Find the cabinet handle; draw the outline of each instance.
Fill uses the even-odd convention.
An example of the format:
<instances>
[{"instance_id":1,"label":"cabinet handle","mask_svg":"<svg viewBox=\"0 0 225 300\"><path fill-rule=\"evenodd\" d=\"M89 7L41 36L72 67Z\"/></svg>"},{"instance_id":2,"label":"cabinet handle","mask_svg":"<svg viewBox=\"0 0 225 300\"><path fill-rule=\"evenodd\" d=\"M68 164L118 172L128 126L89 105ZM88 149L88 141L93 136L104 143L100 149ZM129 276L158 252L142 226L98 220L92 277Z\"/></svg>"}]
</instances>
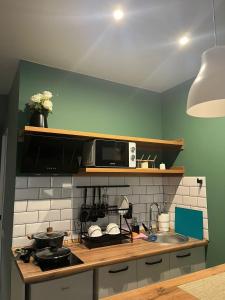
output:
<instances>
[{"instance_id":1,"label":"cabinet handle","mask_svg":"<svg viewBox=\"0 0 225 300\"><path fill-rule=\"evenodd\" d=\"M68 286L64 286L66 287L61 287L61 289L62 291L70 289L70 287Z\"/></svg>"},{"instance_id":2,"label":"cabinet handle","mask_svg":"<svg viewBox=\"0 0 225 300\"><path fill-rule=\"evenodd\" d=\"M127 266L127 267L117 270L113 271L115 270L109 270L108 273L112 273L112 274L121 272L126 271L130 268Z\"/></svg>"},{"instance_id":3,"label":"cabinet handle","mask_svg":"<svg viewBox=\"0 0 225 300\"><path fill-rule=\"evenodd\" d=\"M160 260L152 262L145 262L146 265L153 265L162 263L162 259L160 259Z\"/></svg>"},{"instance_id":4,"label":"cabinet handle","mask_svg":"<svg viewBox=\"0 0 225 300\"><path fill-rule=\"evenodd\" d=\"M189 253L181 255L176 255L177 258L183 258L191 256L191 255L190 251Z\"/></svg>"}]
</instances>

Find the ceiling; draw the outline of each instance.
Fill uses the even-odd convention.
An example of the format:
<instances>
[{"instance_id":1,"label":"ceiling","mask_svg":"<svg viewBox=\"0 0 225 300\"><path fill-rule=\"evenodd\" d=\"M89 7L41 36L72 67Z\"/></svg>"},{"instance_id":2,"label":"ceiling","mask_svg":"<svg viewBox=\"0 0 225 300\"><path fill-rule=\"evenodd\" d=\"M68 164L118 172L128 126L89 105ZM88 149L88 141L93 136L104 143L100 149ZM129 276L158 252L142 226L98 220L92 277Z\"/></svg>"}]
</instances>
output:
<instances>
[{"instance_id":1,"label":"ceiling","mask_svg":"<svg viewBox=\"0 0 225 300\"><path fill-rule=\"evenodd\" d=\"M112 0L40 0L36 1L26 0L0 0L0 94L8 93L17 67L18 61L22 59L62 69L68 70L133 86L141 87L158 92L166 90L196 75L200 65L201 52L214 45L212 15L212 0L126 0L117 2ZM225 0L216 0L216 19L219 44L225 44ZM123 8L126 17L120 22L116 23L112 17L112 12L119 3ZM191 37L191 43L181 49L176 40L185 33L189 33Z\"/></svg>"}]
</instances>

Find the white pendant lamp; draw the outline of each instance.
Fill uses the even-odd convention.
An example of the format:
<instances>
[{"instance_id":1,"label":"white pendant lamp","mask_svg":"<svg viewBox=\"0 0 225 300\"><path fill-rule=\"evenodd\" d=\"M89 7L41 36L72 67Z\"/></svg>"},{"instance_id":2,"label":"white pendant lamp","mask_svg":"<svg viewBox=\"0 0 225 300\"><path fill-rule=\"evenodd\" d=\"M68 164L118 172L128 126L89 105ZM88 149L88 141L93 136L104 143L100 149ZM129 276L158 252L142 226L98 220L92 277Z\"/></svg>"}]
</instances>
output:
<instances>
[{"instance_id":1,"label":"white pendant lamp","mask_svg":"<svg viewBox=\"0 0 225 300\"><path fill-rule=\"evenodd\" d=\"M225 46L217 46L216 30L215 15L215 11L214 0L213 1L213 13L214 31L215 45L213 48L209 49L202 54L201 68L197 76L190 89L187 102L187 114L191 116L206 118L221 117L225 116Z\"/></svg>"}]
</instances>

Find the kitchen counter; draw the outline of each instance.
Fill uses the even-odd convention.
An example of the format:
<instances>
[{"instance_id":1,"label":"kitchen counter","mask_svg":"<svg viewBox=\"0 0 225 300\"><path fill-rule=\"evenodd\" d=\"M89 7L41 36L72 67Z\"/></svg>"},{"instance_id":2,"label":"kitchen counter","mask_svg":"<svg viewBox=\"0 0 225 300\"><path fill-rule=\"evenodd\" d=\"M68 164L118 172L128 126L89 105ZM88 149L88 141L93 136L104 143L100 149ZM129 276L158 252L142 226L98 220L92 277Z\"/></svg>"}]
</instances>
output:
<instances>
[{"instance_id":1,"label":"kitchen counter","mask_svg":"<svg viewBox=\"0 0 225 300\"><path fill-rule=\"evenodd\" d=\"M26 283L30 283L39 282L73 274L84 271L112 264L136 259L144 257L156 255L180 250L202 246L206 246L208 242L207 240L199 240L191 239L187 242L182 244L162 244L152 243L142 240L136 240L132 243L123 244L91 249L86 248L85 246L78 243L67 243L64 245L70 247L71 251L83 261L83 264L62 268L44 272L42 272L40 268L34 264L32 258L29 264L19 260L17 264L23 280Z\"/></svg>"},{"instance_id":2,"label":"kitchen counter","mask_svg":"<svg viewBox=\"0 0 225 300\"><path fill-rule=\"evenodd\" d=\"M217 299L219 295L221 297L218 299L224 299L225 291L224 285L225 279L225 264L223 264L218 266L196 272L190 274L177 277L173 279L168 280L158 283L150 285L130 291L118 294L117 295L104 298L104 300L134 300L173 299L191 300L198 299L210 300Z\"/></svg>"}]
</instances>

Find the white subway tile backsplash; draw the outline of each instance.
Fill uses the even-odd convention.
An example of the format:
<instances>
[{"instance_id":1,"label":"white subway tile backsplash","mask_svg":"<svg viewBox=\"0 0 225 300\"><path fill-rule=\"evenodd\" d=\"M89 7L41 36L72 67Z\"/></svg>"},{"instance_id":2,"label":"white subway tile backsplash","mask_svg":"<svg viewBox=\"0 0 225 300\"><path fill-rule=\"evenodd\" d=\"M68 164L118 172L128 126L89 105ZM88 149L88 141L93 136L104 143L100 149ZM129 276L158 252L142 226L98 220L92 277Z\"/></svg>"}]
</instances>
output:
<instances>
[{"instance_id":1,"label":"white subway tile backsplash","mask_svg":"<svg viewBox=\"0 0 225 300\"><path fill-rule=\"evenodd\" d=\"M59 176L61 177L52 177L51 184L52 187L57 187L68 188L72 188L72 177L63 177Z\"/></svg>"},{"instance_id":2,"label":"white subway tile backsplash","mask_svg":"<svg viewBox=\"0 0 225 300\"><path fill-rule=\"evenodd\" d=\"M153 184L156 185L162 185L162 177L153 177Z\"/></svg>"},{"instance_id":3,"label":"white subway tile backsplash","mask_svg":"<svg viewBox=\"0 0 225 300\"><path fill-rule=\"evenodd\" d=\"M52 221L57 221L61 220L60 214L60 210L49 210L45 211L39 211L39 222Z\"/></svg>"},{"instance_id":4,"label":"white subway tile backsplash","mask_svg":"<svg viewBox=\"0 0 225 300\"><path fill-rule=\"evenodd\" d=\"M21 177L16 177L16 189L25 188L27 188L28 181L28 177L24 177L20 176Z\"/></svg>"},{"instance_id":5,"label":"white subway tile backsplash","mask_svg":"<svg viewBox=\"0 0 225 300\"><path fill-rule=\"evenodd\" d=\"M133 190L133 194L136 194L141 195L146 194L146 186L134 186L132 188Z\"/></svg>"},{"instance_id":6,"label":"white subway tile backsplash","mask_svg":"<svg viewBox=\"0 0 225 300\"><path fill-rule=\"evenodd\" d=\"M32 234L42 232L46 232L48 227L49 227L49 222L44 222L42 223L36 223L30 224L26 224L26 232L27 236L28 234Z\"/></svg>"},{"instance_id":7,"label":"white subway tile backsplash","mask_svg":"<svg viewBox=\"0 0 225 300\"><path fill-rule=\"evenodd\" d=\"M163 199L163 194L154 194L153 196L154 202L161 203L163 202L164 198Z\"/></svg>"},{"instance_id":8,"label":"white subway tile backsplash","mask_svg":"<svg viewBox=\"0 0 225 300\"><path fill-rule=\"evenodd\" d=\"M154 196L152 195L141 195L139 196L140 198L140 203L152 203L154 200Z\"/></svg>"},{"instance_id":9,"label":"white subway tile backsplash","mask_svg":"<svg viewBox=\"0 0 225 300\"><path fill-rule=\"evenodd\" d=\"M48 199L61 198L62 196L62 189L60 188L40 188L40 193L39 198L42 199Z\"/></svg>"},{"instance_id":10,"label":"white subway tile backsplash","mask_svg":"<svg viewBox=\"0 0 225 300\"><path fill-rule=\"evenodd\" d=\"M82 189L80 188L75 188L77 187L73 188L72 192L72 196L75 197L82 197ZM88 195L92 194L91 193L91 189L88 189Z\"/></svg>"},{"instance_id":11,"label":"white subway tile backsplash","mask_svg":"<svg viewBox=\"0 0 225 300\"><path fill-rule=\"evenodd\" d=\"M139 185L140 183L140 177L132 176L129 176L125 177L125 184L130 185Z\"/></svg>"},{"instance_id":12,"label":"white subway tile backsplash","mask_svg":"<svg viewBox=\"0 0 225 300\"><path fill-rule=\"evenodd\" d=\"M104 177L100 176L94 176L92 177L91 178L91 185L108 185L108 181L109 181L107 176Z\"/></svg>"},{"instance_id":13,"label":"white subway tile backsplash","mask_svg":"<svg viewBox=\"0 0 225 300\"><path fill-rule=\"evenodd\" d=\"M55 200L51 200L51 209L58 209L71 208L72 206L72 199L53 199Z\"/></svg>"},{"instance_id":14,"label":"white subway tile backsplash","mask_svg":"<svg viewBox=\"0 0 225 300\"><path fill-rule=\"evenodd\" d=\"M133 206L133 210L135 214L141 213L145 213L147 210L147 208L146 204L134 204Z\"/></svg>"},{"instance_id":15,"label":"white subway tile backsplash","mask_svg":"<svg viewBox=\"0 0 225 300\"><path fill-rule=\"evenodd\" d=\"M206 208L207 207L207 203L206 198L197 197L199 198L197 198L198 204L198 206L201 207Z\"/></svg>"},{"instance_id":16,"label":"white subway tile backsplash","mask_svg":"<svg viewBox=\"0 0 225 300\"><path fill-rule=\"evenodd\" d=\"M203 181L203 186L197 185L197 177L172 177L134 176L90 177L76 176L72 177L69 176L65 177L18 177L16 181L17 185L14 208L14 232L13 245L21 246L29 244L30 241L25 237L26 232L33 233L43 231L49 226L53 226L54 230L68 231L73 230L73 235L77 235L80 226L78 222L80 207L83 203L83 194L84 190L76 188L77 185L85 186L96 185L120 185L127 184L131 187L111 188L107 188L107 193L109 197L108 201L110 205L120 205L121 201L121 195L126 195L131 203L133 203L133 217L137 217L139 223L149 223L149 214L150 204L154 201L159 203L161 210L164 200L171 217L170 220L171 228L174 228L175 210L175 206L194 209L203 211L204 223L204 237L208 237L208 216L207 209L205 177L200 177ZM120 222L117 215L111 215L97 221L98 224L106 225L110 222ZM92 189L88 189L87 204L92 204ZM96 204L98 201L98 194L96 194ZM104 191L102 188L102 195Z\"/></svg>"},{"instance_id":17,"label":"white subway tile backsplash","mask_svg":"<svg viewBox=\"0 0 225 300\"><path fill-rule=\"evenodd\" d=\"M177 194L185 196L189 196L190 194L190 188L185 186L178 186L177 190L174 192Z\"/></svg>"},{"instance_id":18,"label":"white subway tile backsplash","mask_svg":"<svg viewBox=\"0 0 225 300\"><path fill-rule=\"evenodd\" d=\"M147 192L146 190L147 194L152 194L152 195L160 193L160 191L159 186L147 186Z\"/></svg>"},{"instance_id":19,"label":"white subway tile backsplash","mask_svg":"<svg viewBox=\"0 0 225 300\"><path fill-rule=\"evenodd\" d=\"M184 186L188 186L197 187L198 186L197 182L197 178L195 177L184 177L183 180L183 184Z\"/></svg>"},{"instance_id":20,"label":"white subway tile backsplash","mask_svg":"<svg viewBox=\"0 0 225 300\"><path fill-rule=\"evenodd\" d=\"M53 227L54 230L57 231L70 231L71 229L71 221L69 220L64 220L62 221L56 221L50 222L50 226Z\"/></svg>"},{"instance_id":21,"label":"white subway tile backsplash","mask_svg":"<svg viewBox=\"0 0 225 300\"><path fill-rule=\"evenodd\" d=\"M73 178L72 176L72 181L73 187L80 186L90 186L91 184L91 178L88 176L74 176Z\"/></svg>"},{"instance_id":22,"label":"white subway tile backsplash","mask_svg":"<svg viewBox=\"0 0 225 300\"><path fill-rule=\"evenodd\" d=\"M120 187L118 188L117 189L117 195L132 195L133 194L132 189L131 187Z\"/></svg>"},{"instance_id":23,"label":"white subway tile backsplash","mask_svg":"<svg viewBox=\"0 0 225 300\"><path fill-rule=\"evenodd\" d=\"M168 185L172 185L177 186L182 185L182 179L183 181L182 177L167 177L167 178L166 180Z\"/></svg>"},{"instance_id":24,"label":"white subway tile backsplash","mask_svg":"<svg viewBox=\"0 0 225 300\"><path fill-rule=\"evenodd\" d=\"M62 198L73 198L71 197L75 196L73 192L73 189L71 188L62 188ZM80 192L78 197L80 197L81 193L81 190L75 189L76 192Z\"/></svg>"},{"instance_id":25,"label":"white subway tile backsplash","mask_svg":"<svg viewBox=\"0 0 225 300\"><path fill-rule=\"evenodd\" d=\"M74 209L64 209L62 210L61 211L61 220L70 220L75 219L74 214Z\"/></svg>"},{"instance_id":26,"label":"white subway tile backsplash","mask_svg":"<svg viewBox=\"0 0 225 300\"><path fill-rule=\"evenodd\" d=\"M22 189L16 189L15 192L15 200L29 200L38 199L39 195L39 188L31 188L27 189L29 188L24 189L20 188Z\"/></svg>"},{"instance_id":27,"label":"white subway tile backsplash","mask_svg":"<svg viewBox=\"0 0 225 300\"><path fill-rule=\"evenodd\" d=\"M20 237L25 236L26 233L25 228L25 224L21 224L23 225L15 225L13 228L13 237Z\"/></svg>"},{"instance_id":28,"label":"white subway tile backsplash","mask_svg":"<svg viewBox=\"0 0 225 300\"><path fill-rule=\"evenodd\" d=\"M15 201L14 204L14 212L25 212L27 209L28 201L22 200L18 201Z\"/></svg>"},{"instance_id":29,"label":"white subway tile backsplash","mask_svg":"<svg viewBox=\"0 0 225 300\"><path fill-rule=\"evenodd\" d=\"M108 180L108 184L111 185L124 185L124 177L120 176L122 177L118 177L114 176L113 177L109 177Z\"/></svg>"},{"instance_id":30,"label":"white subway tile backsplash","mask_svg":"<svg viewBox=\"0 0 225 300\"><path fill-rule=\"evenodd\" d=\"M50 210L50 200L31 200L29 201L28 202L27 211L31 211L44 210Z\"/></svg>"},{"instance_id":31,"label":"white subway tile backsplash","mask_svg":"<svg viewBox=\"0 0 225 300\"><path fill-rule=\"evenodd\" d=\"M17 237L13 238L12 242L12 246L15 247L20 247L29 246L33 244L33 241L32 240L28 240L28 238L24 236L25 237Z\"/></svg>"},{"instance_id":32,"label":"white subway tile backsplash","mask_svg":"<svg viewBox=\"0 0 225 300\"><path fill-rule=\"evenodd\" d=\"M38 222L38 211L33 211L35 212L22 212L14 213L14 225L21 224L29 223L33 223Z\"/></svg>"},{"instance_id":33,"label":"white subway tile backsplash","mask_svg":"<svg viewBox=\"0 0 225 300\"><path fill-rule=\"evenodd\" d=\"M50 189L51 185L51 178L49 177L28 177L28 188L43 187L49 187Z\"/></svg>"},{"instance_id":34,"label":"white subway tile backsplash","mask_svg":"<svg viewBox=\"0 0 225 300\"><path fill-rule=\"evenodd\" d=\"M153 185L153 177L145 176L141 177L140 178L140 185Z\"/></svg>"}]
</instances>

